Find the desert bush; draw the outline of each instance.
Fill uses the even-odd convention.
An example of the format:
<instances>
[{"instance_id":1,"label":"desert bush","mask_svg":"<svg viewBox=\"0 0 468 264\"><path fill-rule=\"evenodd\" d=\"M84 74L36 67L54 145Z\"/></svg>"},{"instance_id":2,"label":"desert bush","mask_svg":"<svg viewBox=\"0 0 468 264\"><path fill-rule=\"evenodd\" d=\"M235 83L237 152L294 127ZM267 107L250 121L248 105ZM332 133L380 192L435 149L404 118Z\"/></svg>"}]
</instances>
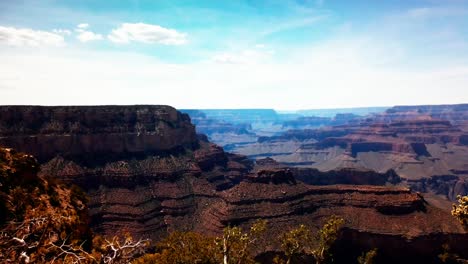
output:
<instances>
[{"instance_id":1,"label":"desert bush","mask_svg":"<svg viewBox=\"0 0 468 264\"><path fill-rule=\"evenodd\" d=\"M330 251L331 247L338 237L339 232L344 224L344 219L340 218L336 216L331 216L321 229L318 231L317 236L318 244L312 252L312 256L313 255L317 263L325 263L333 257Z\"/></svg>"},{"instance_id":2,"label":"desert bush","mask_svg":"<svg viewBox=\"0 0 468 264\"><path fill-rule=\"evenodd\" d=\"M243 231L240 227L226 227L223 232L223 236L216 238L216 244L222 254L223 258L222 264L229 264L234 263L241 264L255 263L251 254L252 249L257 248L262 238L262 234L266 231L267 225L267 220L257 220L250 228L249 232L245 233Z\"/></svg>"},{"instance_id":3,"label":"desert bush","mask_svg":"<svg viewBox=\"0 0 468 264\"><path fill-rule=\"evenodd\" d=\"M458 204L453 204L453 208L451 212L454 217L456 217L466 230L467 228L468 230L468 196L463 196L457 195Z\"/></svg>"},{"instance_id":4,"label":"desert bush","mask_svg":"<svg viewBox=\"0 0 468 264\"><path fill-rule=\"evenodd\" d=\"M358 263L361 264L372 264L376 263L377 249L375 248L367 252L362 254L362 255L358 257Z\"/></svg>"},{"instance_id":5,"label":"desert bush","mask_svg":"<svg viewBox=\"0 0 468 264\"><path fill-rule=\"evenodd\" d=\"M220 263L221 255L216 247L214 238L205 236L201 234L193 232L179 232L177 231L172 233L166 238L156 244L156 251L157 253L145 255L135 260L135 264L193 264L197 263L212 264L216 264Z\"/></svg>"},{"instance_id":6,"label":"desert bush","mask_svg":"<svg viewBox=\"0 0 468 264\"><path fill-rule=\"evenodd\" d=\"M285 233L280 236L281 247L286 258L285 260L278 256L274 259L275 263L284 263L289 264L292 260L295 257L308 254L312 255L317 263L326 263L332 261L332 254L330 250L337 238L340 230L344 224L344 219L332 215L323 226L316 234L314 238L309 228L304 225L301 225L297 228Z\"/></svg>"}]
</instances>

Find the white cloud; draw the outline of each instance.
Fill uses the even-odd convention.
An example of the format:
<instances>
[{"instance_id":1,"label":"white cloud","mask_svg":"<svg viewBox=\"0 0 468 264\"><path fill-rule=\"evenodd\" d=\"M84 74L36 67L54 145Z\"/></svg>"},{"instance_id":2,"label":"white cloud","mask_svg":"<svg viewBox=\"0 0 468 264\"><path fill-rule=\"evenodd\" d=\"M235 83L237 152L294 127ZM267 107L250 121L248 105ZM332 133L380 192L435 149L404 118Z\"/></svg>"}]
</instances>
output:
<instances>
[{"instance_id":1,"label":"white cloud","mask_svg":"<svg viewBox=\"0 0 468 264\"><path fill-rule=\"evenodd\" d=\"M100 34L97 34L93 32L84 30L77 30L78 34L77 39L82 42L85 43L91 41L102 40L103 38L104 37Z\"/></svg>"},{"instance_id":2,"label":"white cloud","mask_svg":"<svg viewBox=\"0 0 468 264\"><path fill-rule=\"evenodd\" d=\"M227 64L257 64L263 62L265 62L270 59L273 54L275 53L274 50L268 48L263 44L257 44L254 49L247 49L236 52L223 52L212 56L211 61L216 63Z\"/></svg>"},{"instance_id":3,"label":"white cloud","mask_svg":"<svg viewBox=\"0 0 468 264\"><path fill-rule=\"evenodd\" d=\"M72 32L70 30L66 29L53 29L53 31L54 33L62 35L67 36L71 35Z\"/></svg>"},{"instance_id":4,"label":"white cloud","mask_svg":"<svg viewBox=\"0 0 468 264\"><path fill-rule=\"evenodd\" d=\"M246 47L236 42L227 50L214 54L208 54L205 61L180 64L164 63L153 57L133 53L81 50L53 50L48 53L31 52L27 54L16 49L0 49L0 60L9 62L0 64L0 87L4 87L0 97L0 104L168 104L180 108L262 108L271 107L287 109L389 105L468 103L468 45L452 48L458 41L457 28L448 24L442 24L436 28L417 23L416 17L433 17L424 9L414 11L412 16L406 13L380 20L372 25L356 27L349 23L330 35L329 39L294 45L271 44L260 38L250 41L253 46ZM149 38L150 32L138 33L123 25L106 37L120 43L136 41L147 43L160 43L161 39ZM455 34L449 34L441 39L438 28L455 29ZM275 30L285 30L305 23L292 23ZM276 57L271 55L269 45L274 45ZM233 33L232 38L243 40ZM463 37L460 45L467 45Z\"/></svg>"},{"instance_id":5,"label":"white cloud","mask_svg":"<svg viewBox=\"0 0 468 264\"><path fill-rule=\"evenodd\" d=\"M12 46L35 46L33 47L42 46L61 46L65 44L63 36L59 34L46 31L35 30L27 28L22 28L6 27L0 26L0 42Z\"/></svg>"},{"instance_id":6,"label":"white cloud","mask_svg":"<svg viewBox=\"0 0 468 264\"><path fill-rule=\"evenodd\" d=\"M89 26L89 24L87 23L81 23L77 25L77 28L84 29L88 28Z\"/></svg>"},{"instance_id":7,"label":"white cloud","mask_svg":"<svg viewBox=\"0 0 468 264\"><path fill-rule=\"evenodd\" d=\"M103 38L104 37L100 34L97 34L93 32L89 31L81 31L77 37L78 40L82 42L86 42L98 40L102 40Z\"/></svg>"},{"instance_id":8,"label":"white cloud","mask_svg":"<svg viewBox=\"0 0 468 264\"><path fill-rule=\"evenodd\" d=\"M123 23L120 27L112 30L111 34L108 35L108 39L113 42L118 43L128 43L133 41L138 42L149 44L178 45L181 45L187 42L186 38L186 34L179 32L175 30L162 27L158 25L154 25L142 23Z\"/></svg>"},{"instance_id":9,"label":"white cloud","mask_svg":"<svg viewBox=\"0 0 468 264\"><path fill-rule=\"evenodd\" d=\"M364 47L361 43L349 42L328 43L305 50L292 50L288 60L280 63L275 61L261 62L257 64L222 64L211 62L198 62L176 65L159 61L151 57L130 53L100 52L69 50L53 50L47 53L0 51L0 59L10 63L0 65L4 79L0 79L0 86L6 86L11 88L1 91L0 104L44 104L49 105L68 104L168 104L180 108L225 108L272 107L284 109L367 106L380 105L462 103L468 101L468 67L464 65L441 65L437 69L380 67L375 67L375 61L381 59L385 49L369 50L373 43L368 43ZM375 58L369 57L369 53L376 54Z\"/></svg>"},{"instance_id":10,"label":"white cloud","mask_svg":"<svg viewBox=\"0 0 468 264\"><path fill-rule=\"evenodd\" d=\"M92 41L101 40L103 39L103 36L100 34L95 33L85 29L89 28L89 24L79 24L75 30L78 34L76 38L81 42L85 43L88 42Z\"/></svg>"}]
</instances>

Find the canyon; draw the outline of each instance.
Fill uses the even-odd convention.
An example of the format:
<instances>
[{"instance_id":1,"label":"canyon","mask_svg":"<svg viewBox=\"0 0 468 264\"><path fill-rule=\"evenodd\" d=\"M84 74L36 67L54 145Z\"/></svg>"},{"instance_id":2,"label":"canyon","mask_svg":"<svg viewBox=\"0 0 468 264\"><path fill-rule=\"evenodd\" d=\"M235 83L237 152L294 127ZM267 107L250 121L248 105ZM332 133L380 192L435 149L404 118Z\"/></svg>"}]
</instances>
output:
<instances>
[{"instance_id":1,"label":"canyon","mask_svg":"<svg viewBox=\"0 0 468 264\"><path fill-rule=\"evenodd\" d=\"M255 159L271 158L284 165L300 168L316 169L323 172L339 170L345 168L383 173L393 169L401 179L400 185L424 193L427 199L433 200L442 208L449 209L456 196L468 194L468 132L467 128L468 118L468 105L440 105L438 106L396 106L382 112L366 114L361 116L351 113L341 113L330 119L322 117L306 116L283 122L289 129L273 133L269 136L258 135L255 142L225 144L225 149Z\"/></svg>"},{"instance_id":2,"label":"canyon","mask_svg":"<svg viewBox=\"0 0 468 264\"><path fill-rule=\"evenodd\" d=\"M396 109L364 118L348 115L330 126L314 129L290 130L277 132L252 133L251 120L244 120L247 125L231 124L227 121L209 120L199 113L197 122L221 135L225 133L251 136L250 143L235 146L236 154L227 152L222 147L210 142L209 136L197 133L189 115L168 106L139 105L135 106L0 106L0 146L34 155L41 164L40 175L57 178L66 183L79 185L89 196L88 206L91 226L95 233L106 235L127 231L138 237L148 237L156 241L173 231L195 231L210 235L219 235L226 226L235 224L247 229L256 219L267 219L269 224L266 236L272 241L277 241L278 234L304 223L316 231L332 214L344 218L346 223L338 247L340 253L338 263L346 263L346 258L354 257L377 246L382 263L414 263L415 259L435 264L444 244L448 244L453 252L467 259L468 234L444 207L444 203L435 198L438 194L453 195L466 192L466 131L463 126L466 120L456 115L446 114L451 120L442 119L440 111L429 110L424 118L413 118L406 120L395 117L404 115ZM278 249L279 241L263 248L259 245L257 254L259 258L268 259L269 253ZM434 196L424 196L423 192L432 192ZM256 116L247 111L246 116ZM307 118L301 121L307 126Z\"/></svg>"}]
</instances>

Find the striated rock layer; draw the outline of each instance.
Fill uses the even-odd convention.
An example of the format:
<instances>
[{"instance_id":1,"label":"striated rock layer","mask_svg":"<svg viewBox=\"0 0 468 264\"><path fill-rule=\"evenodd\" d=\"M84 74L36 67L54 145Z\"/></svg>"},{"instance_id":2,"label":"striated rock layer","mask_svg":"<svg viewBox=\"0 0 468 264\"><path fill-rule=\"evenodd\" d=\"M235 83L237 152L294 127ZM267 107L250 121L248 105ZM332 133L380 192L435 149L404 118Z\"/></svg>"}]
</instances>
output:
<instances>
[{"instance_id":1,"label":"striated rock layer","mask_svg":"<svg viewBox=\"0 0 468 264\"><path fill-rule=\"evenodd\" d=\"M84 188L90 197L89 205L92 227L99 233L110 235L126 230L137 236L146 236L157 240L174 230L192 230L214 235L219 234L226 225L239 225L246 228L257 219L267 219L271 223L267 235L271 241L277 241L277 236L284 231L303 223L316 229L332 214L343 217L346 221L344 237L353 245L343 247L343 256L351 256L379 245L379 254L403 263L411 252L423 255L428 262L434 261L443 243L448 242L454 251L466 257L467 252L459 246L468 243L468 237L460 225L448 213L429 204L420 196L404 188L359 185L329 185L339 183L353 183L362 177L378 185L397 181L398 177L392 172L380 174L357 170L322 173L317 170L306 171L315 182L326 186L307 185L295 179L296 170L284 167L270 159L260 161L255 165L245 157L224 152L222 148L207 141L206 137L196 135L188 117L167 106L42 107L16 106L0 107L0 145L29 152L40 157L42 174L56 177ZM280 246L274 243L268 248L259 248L257 253L275 250ZM407 251L392 251L396 246L406 247ZM420 250L422 244L433 251ZM52 147L43 149L48 143Z\"/></svg>"},{"instance_id":2,"label":"striated rock layer","mask_svg":"<svg viewBox=\"0 0 468 264\"><path fill-rule=\"evenodd\" d=\"M88 106L84 107L74 106L45 107L39 106L1 106L0 111L0 144L34 154L40 162L44 162L53 158L59 154L66 158L86 160L95 163L97 159L105 158L110 159L128 156L145 155L149 153L164 153L187 147L193 147L197 142L194 126L190 122L188 115L181 114L173 108L168 106Z\"/></svg>"},{"instance_id":3,"label":"striated rock layer","mask_svg":"<svg viewBox=\"0 0 468 264\"><path fill-rule=\"evenodd\" d=\"M468 195L468 135L462 124L467 120L468 112L466 105L447 106L395 107L382 114L374 115L355 123L318 129L292 130L278 136L260 138L255 144L246 144L235 151L251 158L258 158L271 157L285 165L297 167L315 168L323 172L340 170L344 168L360 170L374 171L378 173L385 173L390 170L394 171L401 177L403 184L410 186L415 190L426 193L430 196L438 197L446 196L445 203L442 207L449 208L451 204L447 200L455 200L456 195ZM303 169L304 174L299 176L303 181L310 182L310 173Z\"/></svg>"}]
</instances>

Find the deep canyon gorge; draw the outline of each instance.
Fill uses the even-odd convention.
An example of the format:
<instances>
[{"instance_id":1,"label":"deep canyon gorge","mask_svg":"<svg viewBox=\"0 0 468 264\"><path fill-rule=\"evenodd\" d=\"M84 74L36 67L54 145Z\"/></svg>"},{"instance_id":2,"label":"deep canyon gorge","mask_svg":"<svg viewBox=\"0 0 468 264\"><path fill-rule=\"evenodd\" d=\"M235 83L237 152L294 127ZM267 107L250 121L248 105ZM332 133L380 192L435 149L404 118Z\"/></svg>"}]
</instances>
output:
<instances>
[{"instance_id":1,"label":"deep canyon gorge","mask_svg":"<svg viewBox=\"0 0 468 264\"><path fill-rule=\"evenodd\" d=\"M337 244L337 262L346 263L346 258L379 247L379 256L388 263L435 262L443 244L448 244L453 251L467 259L468 234L450 214L449 209L457 194L466 195L468 191L468 105L423 107L393 107L378 113L354 114L338 114L333 117L319 117L286 115L279 118L274 111L259 111L257 115L251 112L231 111L228 116L208 117L199 110L179 111L169 106L138 105L132 106L0 106L0 146L35 155L40 164L39 175L47 175L81 187L89 197L88 205L92 228L96 233L112 235L125 229L135 236L157 240L174 231L193 231L218 236L227 225L236 225L247 228L257 219L267 219L271 224L266 235L273 242L281 231L304 223L317 230L329 215L336 215L345 219L343 234ZM257 255L273 252L280 247L275 243L257 251ZM243 121L237 124L232 119Z\"/></svg>"}]
</instances>

